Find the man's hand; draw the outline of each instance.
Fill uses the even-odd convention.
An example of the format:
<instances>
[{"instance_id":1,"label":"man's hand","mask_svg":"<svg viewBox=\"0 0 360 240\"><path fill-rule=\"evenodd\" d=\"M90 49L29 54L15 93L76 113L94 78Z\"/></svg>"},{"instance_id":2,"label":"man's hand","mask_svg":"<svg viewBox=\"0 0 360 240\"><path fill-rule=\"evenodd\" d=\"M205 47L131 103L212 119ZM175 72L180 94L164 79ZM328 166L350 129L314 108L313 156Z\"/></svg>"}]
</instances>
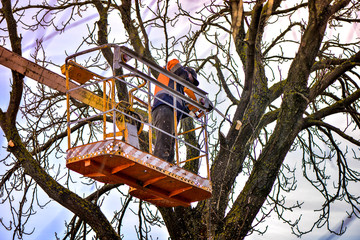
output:
<instances>
[{"instance_id":1,"label":"man's hand","mask_svg":"<svg viewBox=\"0 0 360 240\"><path fill-rule=\"evenodd\" d=\"M205 107L208 112L212 111L214 107L213 106L212 102L208 99L200 98L199 102Z\"/></svg>"}]
</instances>

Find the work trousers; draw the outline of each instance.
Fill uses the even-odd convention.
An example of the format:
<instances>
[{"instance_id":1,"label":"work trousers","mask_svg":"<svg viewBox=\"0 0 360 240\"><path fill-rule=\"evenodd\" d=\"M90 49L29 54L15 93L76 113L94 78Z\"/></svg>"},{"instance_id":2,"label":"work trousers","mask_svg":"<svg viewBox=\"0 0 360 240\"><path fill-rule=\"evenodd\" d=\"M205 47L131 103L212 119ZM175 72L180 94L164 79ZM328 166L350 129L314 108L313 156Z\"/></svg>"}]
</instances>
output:
<instances>
[{"instance_id":1,"label":"work trousers","mask_svg":"<svg viewBox=\"0 0 360 240\"><path fill-rule=\"evenodd\" d=\"M174 117L173 108L167 105L162 104L155 108L152 112L152 121L154 126L166 132L164 133L156 129L155 130L155 134L156 138L155 143L154 150L153 154L158 157L171 163L174 163L174 147L175 141L174 137L165 134L168 133L174 136Z\"/></svg>"}]
</instances>

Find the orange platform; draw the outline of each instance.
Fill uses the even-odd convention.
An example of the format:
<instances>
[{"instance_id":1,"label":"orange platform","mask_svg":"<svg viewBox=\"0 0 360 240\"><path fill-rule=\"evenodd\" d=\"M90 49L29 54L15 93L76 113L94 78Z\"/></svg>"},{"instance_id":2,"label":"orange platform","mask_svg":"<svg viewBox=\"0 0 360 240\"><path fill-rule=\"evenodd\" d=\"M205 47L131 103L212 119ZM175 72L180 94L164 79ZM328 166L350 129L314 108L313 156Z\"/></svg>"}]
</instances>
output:
<instances>
[{"instance_id":1,"label":"orange platform","mask_svg":"<svg viewBox=\"0 0 360 240\"><path fill-rule=\"evenodd\" d=\"M68 149L67 154L67 167L83 175L104 183L123 183L130 186L130 194L141 199L152 203L158 206L170 207L179 206L189 207L190 203L206 199L211 197L212 188L210 180L203 178L176 165L171 164L148 153L142 151L120 140L114 139L96 142Z\"/></svg>"}]
</instances>

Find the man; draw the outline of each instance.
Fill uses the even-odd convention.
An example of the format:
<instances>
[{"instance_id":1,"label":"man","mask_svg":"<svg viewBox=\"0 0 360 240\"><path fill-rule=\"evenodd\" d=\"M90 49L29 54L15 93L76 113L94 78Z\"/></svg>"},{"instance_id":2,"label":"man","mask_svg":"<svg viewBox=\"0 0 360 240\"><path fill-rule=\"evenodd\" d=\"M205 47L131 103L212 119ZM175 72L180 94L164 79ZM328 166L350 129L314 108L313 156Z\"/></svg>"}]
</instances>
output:
<instances>
[{"instance_id":1,"label":"man","mask_svg":"<svg viewBox=\"0 0 360 240\"><path fill-rule=\"evenodd\" d=\"M155 89L155 98L152 109L152 117L154 126L166 132L164 133L155 129L156 140L155 142L154 155L171 163L174 163L174 149L175 139L165 133L168 133L174 136L175 131L174 126L174 121L173 104L173 97L160 87L156 86ZM170 60L165 68L170 71L197 86L199 85L196 72L191 67L183 67L177 59ZM189 113L189 110L184 101L180 99L176 98L176 108L182 111L177 111L177 123L183 118L187 117L187 115L181 112ZM158 78L158 81L173 89L176 83L161 73ZM187 93L192 99L195 95L191 90L178 83L176 85L176 90L182 94Z\"/></svg>"}]
</instances>

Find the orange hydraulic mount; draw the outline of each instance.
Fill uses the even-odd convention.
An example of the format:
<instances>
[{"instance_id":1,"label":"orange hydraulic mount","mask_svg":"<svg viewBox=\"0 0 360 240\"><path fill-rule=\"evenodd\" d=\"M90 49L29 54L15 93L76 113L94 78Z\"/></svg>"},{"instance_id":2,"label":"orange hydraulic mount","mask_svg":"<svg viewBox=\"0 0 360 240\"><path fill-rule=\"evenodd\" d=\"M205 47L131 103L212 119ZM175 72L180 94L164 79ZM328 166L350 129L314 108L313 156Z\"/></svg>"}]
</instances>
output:
<instances>
[{"instance_id":1,"label":"orange hydraulic mount","mask_svg":"<svg viewBox=\"0 0 360 240\"><path fill-rule=\"evenodd\" d=\"M133 51L125 47L112 44L108 44L69 56L62 67L62 71L66 76L66 86L68 117L68 134L67 167L83 175L104 183L123 183L129 185L131 195L159 206L171 207L178 206L188 207L191 203L211 197L212 187L210 182L207 136L207 114L203 105L158 82L150 76L151 69L165 75L189 88L204 99L207 93L142 57ZM185 142L183 136L187 133L180 133L176 132L174 136L176 145L176 164L171 164L162 159L152 155L152 132L155 128L151 123L151 102L155 97L151 92L151 84L157 85L172 94L174 98L179 98L189 103L205 113L201 119L195 119L197 127L190 131L195 131L198 136L202 136L200 140L202 146L194 146ZM102 86L103 95L101 112L93 117L103 116L103 140L79 146L72 146L70 129L71 125L83 121L89 121L89 118L72 120L72 115L70 109L70 98L74 92L85 89L89 92L95 84ZM103 49L104 48L112 48L114 52L113 70L121 67L129 73L119 76L103 77L91 71L74 61L78 56ZM181 168L187 161L201 161L203 158L206 162L205 178ZM120 81L127 84L129 88L133 88L129 92L129 102L115 102L116 91L115 82ZM147 129L149 141L149 151L141 150L138 136L145 127ZM191 159L184 159L182 152L188 148L195 148L200 152L199 156ZM150 73L146 74L129 64L133 60L136 66L147 67ZM134 108L135 101L137 106L147 113L147 116L141 116ZM137 86L131 82L137 81L142 83ZM91 102L91 96L87 99Z\"/></svg>"}]
</instances>

